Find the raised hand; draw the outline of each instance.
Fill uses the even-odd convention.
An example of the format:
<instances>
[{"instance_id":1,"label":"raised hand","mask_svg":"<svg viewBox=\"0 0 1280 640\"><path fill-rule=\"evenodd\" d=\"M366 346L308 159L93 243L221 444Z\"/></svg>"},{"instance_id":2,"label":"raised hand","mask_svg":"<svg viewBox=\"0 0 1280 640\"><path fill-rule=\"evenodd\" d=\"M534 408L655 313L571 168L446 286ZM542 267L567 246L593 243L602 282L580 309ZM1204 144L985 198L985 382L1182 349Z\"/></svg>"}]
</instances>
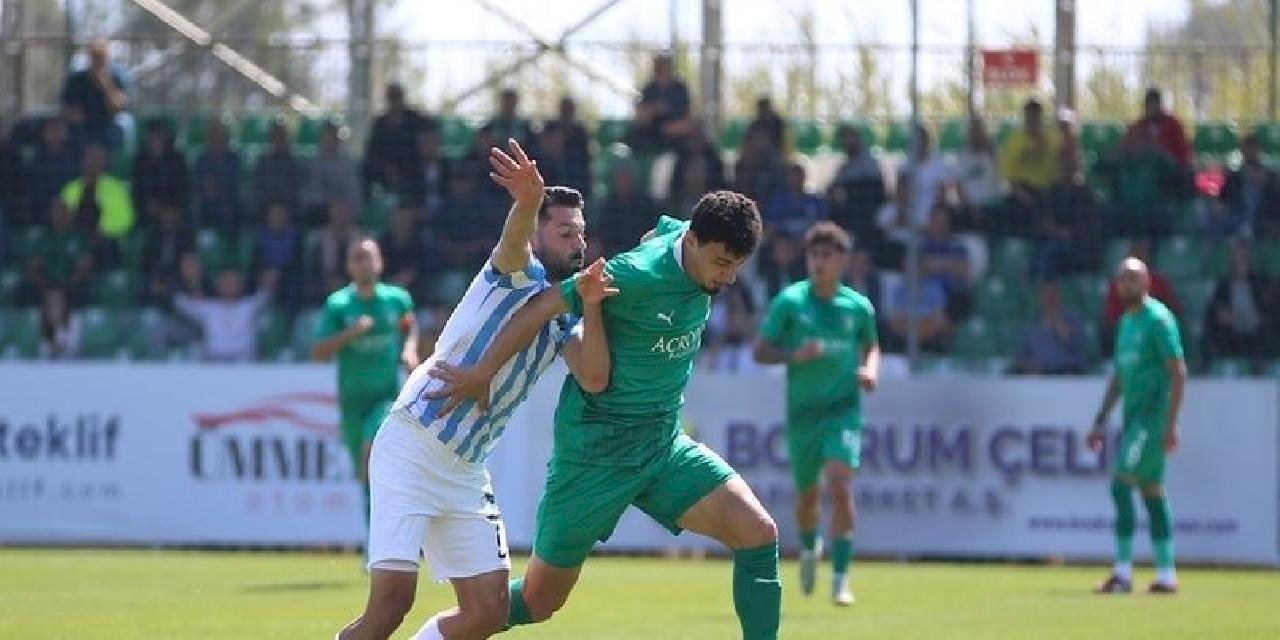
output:
<instances>
[{"instance_id":1,"label":"raised hand","mask_svg":"<svg viewBox=\"0 0 1280 640\"><path fill-rule=\"evenodd\" d=\"M530 159L523 149L513 138L509 140L510 155L497 147L492 147L489 156L489 162L493 170L490 174L491 179L508 191L513 200L518 203L540 203L544 195L545 182L536 165L536 161Z\"/></svg>"},{"instance_id":2,"label":"raised hand","mask_svg":"<svg viewBox=\"0 0 1280 640\"><path fill-rule=\"evenodd\" d=\"M606 298L617 294L620 290L612 286L613 279L605 271L605 262L603 258L598 259L581 272L574 282L575 287L584 304L598 304Z\"/></svg>"}]
</instances>

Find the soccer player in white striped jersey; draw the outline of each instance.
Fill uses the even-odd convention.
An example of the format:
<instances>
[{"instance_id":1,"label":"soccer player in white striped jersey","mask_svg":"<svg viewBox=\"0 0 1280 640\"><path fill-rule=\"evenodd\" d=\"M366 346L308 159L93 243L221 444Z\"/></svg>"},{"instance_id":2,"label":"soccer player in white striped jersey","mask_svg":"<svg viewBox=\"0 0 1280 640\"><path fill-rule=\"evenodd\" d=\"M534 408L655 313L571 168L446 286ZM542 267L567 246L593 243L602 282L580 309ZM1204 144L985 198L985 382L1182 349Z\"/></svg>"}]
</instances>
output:
<instances>
[{"instance_id":1,"label":"soccer player in white striped jersey","mask_svg":"<svg viewBox=\"0 0 1280 640\"><path fill-rule=\"evenodd\" d=\"M571 372L585 389L604 390L610 370L600 302L615 292L600 260L585 270L577 285L585 302L581 318L565 315L553 318L530 345L510 359L497 374L486 412L468 404L442 416L443 400L430 400L423 395L442 386L430 373L436 361L474 364L507 321L533 296L582 268L585 247L582 197L576 190L546 186L535 164L513 139L508 154L497 148L490 150L491 178L509 191L514 201L491 258L475 278L444 327L433 355L410 375L374 441L370 458L371 512L369 542L370 593L364 612L337 636L343 640L386 639L397 629L413 603L420 557L424 556L435 579L451 581L459 605L431 618L414 638L486 637L503 629L508 616L508 577L510 566L502 520L496 505L485 463L514 409L557 354L563 355Z\"/></svg>"}]
</instances>

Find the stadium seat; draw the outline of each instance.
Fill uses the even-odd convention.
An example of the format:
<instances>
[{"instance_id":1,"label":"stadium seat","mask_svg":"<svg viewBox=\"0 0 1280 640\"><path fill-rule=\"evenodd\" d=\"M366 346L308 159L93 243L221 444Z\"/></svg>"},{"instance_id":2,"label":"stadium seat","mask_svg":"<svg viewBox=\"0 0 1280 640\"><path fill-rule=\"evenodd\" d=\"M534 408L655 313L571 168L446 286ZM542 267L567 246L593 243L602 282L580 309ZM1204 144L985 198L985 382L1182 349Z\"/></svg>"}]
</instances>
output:
<instances>
[{"instance_id":1,"label":"stadium seat","mask_svg":"<svg viewBox=\"0 0 1280 640\"><path fill-rule=\"evenodd\" d=\"M202 113L195 113L190 116L182 126L182 130L179 138L182 142L184 149L190 154L198 151L204 148L206 130L209 120L209 115Z\"/></svg>"},{"instance_id":2,"label":"stadium seat","mask_svg":"<svg viewBox=\"0 0 1280 640\"><path fill-rule=\"evenodd\" d=\"M299 118L295 140L298 145L312 146L313 147L318 144L320 136L320 132L325 120L324 118L305 116Z\"/></svg>"},{"instance_id":3,"label":"stadium seat","mask_svg":"<svg viewBox=\"0 0 1280 640\"><path fill-rule=\"evenodd\" d=\"M267 119L261 114L246 114L240 118L237 139L242 146L255 146L260 147L267 143Z\"/></svg>"},{"instance_id":4,"label":"stadium seat","mask_svg":"<svg viewBox=\"0 0 1280 640\"><path fill-rule=\"evenodd\" d=\"M1239 144L1235 125L1230 123L1214 122L1203 122L1195 124L1193 144L1196 154L1202 157L1212 159L1223 159L1229 154L1237 149Z\"/></svg>"},{"instance_id":5,"label":"stadium seat","mask_svg":"<svg viewBox=\"0 0 1280 640\"><path fill-rule=\"evenodd\" d=\"M1275 240L1257 241L1252 250L1254 268L1262 275L1273 278L1280 278L1280 241Z\"/></svg>"},{"instance_id":6,"label":"stadium seat","mask_svg":"<svg viewBox=\"0 0 1280 640\"><path fill-rule=\"evenodd\" d=\"M1019 128L1020 123L1012 120L1006 120L999 123L997 127L995 143L997 147L1001 147L1010 135Z\"/></svg>"},{"instance_id":7,"label":"stadium seat","mask_svg":"<svg viewBox=\"0 0 1280 640\"><path fill-rule=\"evenodd\" d=\"M630 120L624 119L608 118L604 118L598 121L595 130L595 139L600 149L604 149L623 140L630 124Z\"/></svg>"},{"instance_id":8,"label":"stadium seat","mask_svg":"<svg viewBox=\"0 0 1280 640\"><path fill-rule=\"evenodd\" d=\"M733 151L737 150L741 143L745 134L748 124L746 120L740 119L727 119L720 130L719 143L722 150L727 151Z\"/></svg>"},{"instance_id":9,"label":"stadium seat","mask_svg":"<svg viewBox=\"0 0 1280 640\"><path fill-rule=\"evenodd\" d=\"M952 346L952 353L963 360L970 361L990 358L996 355L998 351L996 337L989 329L986 321L981 317L976 317L961 325L955 333Z\"/></svg>"},{"instance_id":10,"label":"stadium seat","mask_svg":"<svg viewBox=\"0 0 1280 640\"><path fill-rule=\"evenodd\" d=\"M1030 276L1031 248L1027 241L1014 238L1007 238L997 244L991 258L991 272L1013 282L1023 282Z\"/></svg>"},{"instance_id":11,"label":"stadium seat","mask_svg":"<svg viewBox=\"0 0 1280 640\"><path fill-rule=\"evenodd\" d=\"M906 153L910 147L912 135L909 122L904 120L893 120L887 124L883 146L886 151L895 152Z\"/></svg>"},{"instance_id":12,"label":"stadium seat","mask_svg":"<svg viewBox=\"0 0 1280 640\"><path fill-rule=\"evenodd\" d=\"M990 276L980 283L975 292L975 307L987 324L987 330L996 333L1002 342L1015 336L1027 317L1029 308L1028 290L1025 286L1013 284L998 276Z\"/></svg>"},{"instance_id":13,"label":"stadium seat","mask_svg":"<svg viewBox=\"0 0 1280 640\"><path fill-rule=\"evenodd\" d=\"M1257 124L1254 131L1259 143L1260 148L1263 153L1270 156L1280 155L1280 122L1276 121L1265 121Z\"/></svg>"},{"instance_id":14,"label":"stadium seat","mask_svg":"<svg viewBox=\"0 0 1280 640\"><path fill-rule=\"evenodd\" d=\"M0 270L0 306L4 306L8 305L12 302L13 296L21 280L21 275L19 270L14 268Z\"/></svg>"},{"instance_id":15,"label":"stadium seat","mask_svg":"<svg viewBox=\"0 0 1280 640\"><path fill-rule=\"evenodd\" d=\"M30 308L20 309L0 309L0 352L7 358L34 358L38 354L40 338L39 331L39 313L37 309Z\"/></svg>"},{"instance_id":16,"label":"stadium seat","mask_svg":"<svg viewBox=\"0 0 1280 640\"><path fill-rule=\"evenodd\" d=\"M257 354L260 360L279 360L282 352L286 351L290 341L289 328L286 315L282 312L271 308L265 313L261 315L258 321L256 337L257 343Z\"/></svg>"},{"instance_id":17,"label":"stadium seat","mask_svg":"<svg viewBox=\"0 0 1280 640\"><path fill-rule=\"evenodd\" d=\"M92 298L94 303L103 307L111 309L120 309L130 307L135 303L138 286L138 278L134 273L124 269L117 269L102 274L96 278L93 289Z\"/></svg>"},{"instance_id":18,"label":"stadium seat","mask_svg":"<svg viewBox=\"0 0 1280 640\"><path fill-rule=\"evenodd\" d=\"M124 347L130 359L140 361L160 361L166 358L167 352L164 346L168 320L164 313L158 309L152 308L145 308L139 311L123 337Z\"/></svg>"},{"instance_id":19,"label":"stadium seat","mask_svg":"<svg viewBox=\"0 0 1280 640\"><path fill-rule=\"evenodd\" d=\"M875 129L870 122L863 120L847 120L842 122L837 126L832 128L829 146L834 149L839 150L843 149L843 142L840 138L839 133L840 126L852 126L859 132L863 147L867 149L871 149L879 145L880 141L876 133Z\"/></svg>"},{"instance_id":20,"label":"stadium seat","mask_svg":"<svg viewBox=\"0 0 1280 640\"><path fill-rule=\"evenodd\" d=\"M1251 375L1251 368L1248 360L1237 358L1221 358L1211 361L1208 368L1208 374L1217 377L1243 377Z\"/></svg>"},{"instance_id":21,"label":"stadium seat","mask_svg":"<svg viewBox=\"0 0 1280 640\"><path fill-rule=\"evenodd\" d=\"M196 247L197 257L205 274L213 273L230 264L226 240L221 233L214 229L207 228L199 231L196 237Z\"/></svg>"},{"instance_id":22,"label":"stadium seat","mask_svg":"<svg viewBox=\"0 0 1280 640\"><path fill-rule=\"evenodd\" d=\"M936 376L944 376L951 375L964 369L959 362L951 358L942 356L921 356L917 358L913 371L915 375Z\"/></svg>"},{"instance_id":23,"label":"stadium seat","mask_svg":"<svg viewBox=\"0 0 1280 640\"><path fill-rule=\"evenodd\" d=\"M1155 260L1155 268L1163 275L1175 281L1201 276L1202 263L1199 249L1191 239L1185 236L1175 236L1160 245Z\"/></svg>"},{"instance_id":24,"label":"stadium seat","mask_svg":"<svg viewBox=\"0 0 1280 640\"><path fill-rule=\"evenodd\" d=\"M316 330L323 310L316 308L301 310L295 318L292 330L292 334L289 339L289 347L294 353L295 358L300 361L310 360L310 350L314 340Z\"/></svg>"},{"instance_id":25,"label":"stadium seat","mask_svg":"<svg viewBox=\"0 0 1280 640\"><path fill-rule=\"evenodd\" d=\"M1081 149L1087 157L1094 159L1104 156L1114 149L1124 135L1125 129L1124 124L1116 122L1087 122L1082 125L1080 131L1080 143Z\"/></svg>"},{"instance_id":26,"label":"stadium seat","mask_svg":"<svg viewBox=\"0 0 1280 640\"><path fill-rule=\"evenodd\" d=\"M1183 322L1190 327L1199 327L1203 319L1217 283L1211 279L1189 279L1175 284L1175 290L1181 305Z\"/></svg>"},{"instance_id":27,"label":"stadium seat","mask_svg":"<svg viewBox=\"0 0 1280 640\"><path fill-rule=\"evenodd\" d=\"M146 233L145 229L134 228L120 243L121 256L124 268L135 273L141 270L146 241Z\"/></svg>"},{"instance_id":28,"label":"stadium seat","mask_svg":"<svg viewBox=\"0 0 1280 640\"><path fill-rule=\"evenodd\" d=\"M1059 287L1062 301L1067 307L1076 310L1084 320L1089 321L1100 317L1109 281L1103 277L1088 275L1086 276L1076 276L1062 279L1059 283Z\"/></svg>"},{"instance_id":29,"label":"stadium seat","mask_svg":"<svg viewBox=\"0 0 1280 640\"><path fill-rule=\"evenodd\" d=\"M444 154L450 158L459 158L465 155L470 149L473 143L474 129L465 119L458 117L446 117L441 119L441 141Z\"/></svg>"},{"instance_id":30,"label":"stadium seat","mask_svg":"<svg viewBox=\"0 0 1280 640\"><path fill-rule=\"evenodd\" d=\"M963 119L957 118L945 121L939 125L938 132L939 149L943 152L954 153L961 151L964 147L967 139L967 122Z\"/></svg>"},{"instance_id":31,"label":"stadium seat","mask_svg":"<svg viewBox=\"0 0 1280 640\"><path fill-rule=\"evenodd\" d=\"M20 233L15 233L10 241L8 256L9 263L16 266L25 264L35 251L45 235L45 228L38 226L33 226Z\"/></svg>"},{"instance_id":32,"label":"stadium seat","mask_svg":"<svg viewBox=\"0 0 1280 640\"><path fill-rule=\"evenodd\" d=\"M793 120L790 125L792 142L796 151L805 155L815 155L824 142L821 128L815 120Z\"/></svg>"},{"instance_id":33,"label":"stadium seat","mask_svg":"<svg viewBox=\"0 0 1280 640\"><path fill-rule=\"evenodd\" d=\"M127 347L125 330L129 325L126 317L126 313L118 310L99 307L88 307L81 312L82 328L80 339L80 356L87 358L110 358L116 356Z\"/></svg>"}]
</instances>

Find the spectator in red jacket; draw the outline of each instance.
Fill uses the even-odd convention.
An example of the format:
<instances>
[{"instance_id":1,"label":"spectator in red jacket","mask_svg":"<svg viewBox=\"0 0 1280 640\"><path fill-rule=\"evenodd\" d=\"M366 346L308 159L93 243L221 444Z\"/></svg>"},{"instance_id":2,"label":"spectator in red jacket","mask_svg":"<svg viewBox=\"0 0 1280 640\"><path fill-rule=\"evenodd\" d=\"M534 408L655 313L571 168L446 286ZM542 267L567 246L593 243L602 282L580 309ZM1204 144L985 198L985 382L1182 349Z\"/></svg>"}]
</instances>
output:
<instances>
[{"instance_id":1,"label":"spectator in red jacket","mask_svg":"<svg viewBox=\"0 0 1280 640\"><path fill-rule=\"evenodd\" d=\"M1161 89L1152 87L1145 94L1143 116L1131 124L1124 140L1146 142L1164 151L1181 167L1189 167L1192 159L1191 148L1183 126L1178 119L1164 108Z\"/></svg>"},{"instance_id":2,"label":"spectator in red jacket","mask_svg":"<svg viewBox=\"0 0 1280 640\"><path fill-rule=\"evenodd\" d=\"M1181 320L1182 312L1179 301L1173 287L1166 278L1156 271L1151 260L1151 242L1145 239L1137 239L1131 246L1128 256L1138 258L1148 265L1150 276L1150 295L1167 306L1173 314ZM1109 283L1104 303L1102 325L1100 334L1102 354L1109 357L1113 352L1115 333L1119 321L1124 312L1124 306L1119 297L1116 281L1112 279Z\"/></svg>"}]
</instances>

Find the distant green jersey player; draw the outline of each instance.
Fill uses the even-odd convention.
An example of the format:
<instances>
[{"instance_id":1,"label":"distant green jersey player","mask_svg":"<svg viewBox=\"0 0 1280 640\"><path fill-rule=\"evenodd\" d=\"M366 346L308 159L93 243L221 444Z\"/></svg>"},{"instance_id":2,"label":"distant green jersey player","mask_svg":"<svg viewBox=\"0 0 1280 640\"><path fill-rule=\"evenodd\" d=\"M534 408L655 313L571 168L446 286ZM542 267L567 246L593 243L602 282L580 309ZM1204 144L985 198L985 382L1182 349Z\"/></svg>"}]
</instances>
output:
<instances>
[{"instance_id":1,"label":"distant green jersey player","mask_svg":"<svg viewBox=\"0 0 1280 640\"><path fill-rule=\"evenodd\" d=\"M554 449L535 525L534 552L524 578L511 583L509 625L544 621L564 604L594 543L608 539L627 507L634 505L675 534L685 528L715 538L734 551L733 598L744 638L755 640L777 638L781 602L776 525L747 485L718 455L689 438L681 429L680 411L710 311L711 296L736 279L736 273L757 247L762 226L755 203L741 194L722 190L702 196L688 222L662 217L651 237L634 249L610 259L606 268L619 292L602 303L610 356L610 376L602 392L588 393L572 377L566 378L555 414ZM479 363L467 370L455 370L451 401L486 398L492 373L534 336L534 330L556 314L579 312L581 302L571 280L528 303L500 333ZM657 636L666 636L660 617L649 620Z\"/></svg>"},{"instance_id":2,"label":"distant green jersey player","mask_svg":"<svg viewBox=\"0 0 1280 640\"><path fill-rule=\"evenodd\" d=\"M418 363L416 322L413 314L414 306L410 296L403 288L379 282L384 263L375 240L365 238L350 244L347 255L347 269L352 283L332 293L327 299L316 329L316 341L312 348L312 358L327 361L336 356L341 436L352 461L352 467L364 487L366 518L368 505L367 464L371 443L391 404L399 393L401 367L410 372Z\"/></svg>"},{"instance_id":3,"label":"distant green jersey player","mask_svg":"<svg viewBox=\"0 0 1280 640\"><path fill-rule=\"evenodd\" d=\"M1164 486L1165 455L1176 449L1179 441L1178 420L1186 377L1186 368L1176 319L1166 306L1149 296L1150 276L1145 264L1134 257L1122 262L1115 277L1118 291L1126 310L1119 323L1115 344L1114 371L1093 428L1088 435L1088 445L1096 451L1102 448L1107 417L1118 399L1123 398L1123 423L1111 491L1116 510L1116 557L1112 575L1095 589L1098 593L1129 593L1132 589L1132 544L1135 526L1132 486L1139 486L1149 518L1149 527L1157 576L1148 589L1152 593L1177 593L1172 536L1172 521Z\"/></svg>"},{"instance_id":4,"label":"distant green jersey player","mask_svg":"<svg viewBox=\"0 0 1280 640\"><path fill-rule=\"evenodd\" d=\"M787 365L786 405L787 447L797 492L796 517L801 536L801 587L806 596L813 593L819 549L820 479L824 479L833 504L830 523L833 601L841 605L851 605L854 599L847 573L851 561L854 512L851 483L860 460L862 418L860 391L873 391L877 381L879 350L874 309L866 297L841 283L851 249L851 238L842 228L830 222L818 222L805 235L808 278L784 288L771 303L763 322L754 354L758 363Z\"/></svg>"}]
</instances>

